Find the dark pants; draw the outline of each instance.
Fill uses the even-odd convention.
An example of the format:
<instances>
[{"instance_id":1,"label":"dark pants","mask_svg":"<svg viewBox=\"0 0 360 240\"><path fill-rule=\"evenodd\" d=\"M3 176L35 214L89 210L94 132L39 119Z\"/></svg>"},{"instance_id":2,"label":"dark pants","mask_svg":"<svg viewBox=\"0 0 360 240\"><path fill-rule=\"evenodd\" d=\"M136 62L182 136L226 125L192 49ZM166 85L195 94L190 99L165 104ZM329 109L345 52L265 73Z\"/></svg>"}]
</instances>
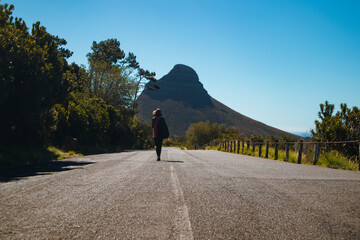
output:
<instances>
[{"instance_id":1,"label":"dark pants","mask_svg":"<svg viewBox=\"0 0 360 240\"><path fill-rule=\"evenodd\" d=\"M161 154L162 143L163 139L161 138L154 138L156 148L156 152L159 159Z\"/></svg>"}]
</instances>

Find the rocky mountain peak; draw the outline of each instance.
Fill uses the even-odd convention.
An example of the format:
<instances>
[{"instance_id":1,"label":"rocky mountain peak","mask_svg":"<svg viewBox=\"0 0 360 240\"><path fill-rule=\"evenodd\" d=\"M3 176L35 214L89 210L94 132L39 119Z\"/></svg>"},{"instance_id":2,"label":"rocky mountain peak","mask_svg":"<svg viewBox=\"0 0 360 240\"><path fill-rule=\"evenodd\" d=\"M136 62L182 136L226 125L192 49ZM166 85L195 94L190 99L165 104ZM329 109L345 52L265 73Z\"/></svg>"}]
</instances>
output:
<instances>
[{"instance_id":1,"label":"rocky mountain peak","mask_svg":"<svg viewBox=\"0 0 360 240\"><path fill-rule=\"evenodd\" d=\"M194 108L202 108L208 106L212 108L213 104L209 95L201 83L197 74L191 67L181 64L176 64L173 68L169 73L160 79L159 79L157 84L160 88L159 90L153 91L144 90L142 94L150 96L153 99L161 101L164 101L168 99L172 99L183 103L189 105Z\"/></svg>"},{"instance_id":2,"label":"rocky mountain peak","mask_svg":"<svg viewBox=\"0 0 360 240\"><path fill-rule=\"evenodd\" d=\"M191 67L181 64L176 64L170 72L166 75L167 77L167 81L182 82L191 83L195 84L199 82L199 78L197 74Z\"/></svg>"}]
</instances>

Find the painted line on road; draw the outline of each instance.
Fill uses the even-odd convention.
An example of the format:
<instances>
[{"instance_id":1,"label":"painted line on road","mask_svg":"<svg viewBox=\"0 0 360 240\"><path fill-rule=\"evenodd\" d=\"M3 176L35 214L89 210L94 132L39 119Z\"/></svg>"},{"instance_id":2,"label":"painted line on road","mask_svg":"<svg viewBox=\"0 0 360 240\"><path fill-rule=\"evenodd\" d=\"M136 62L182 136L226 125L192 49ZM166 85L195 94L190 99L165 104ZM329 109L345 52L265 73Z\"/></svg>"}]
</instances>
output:
<instances>
[{"instance_id":1,"label":"painted line on road","mask_svg":"<svg viewBox=\"0 0 360 240\"><path fill-rule=\"evenodd\" d=\"M176 201L178 204L176 212L175 220L175 224L176 228L179 232L179 239L189 240L193 240L193 236L191 224L189 217L188 208L185 202L185 201L182 189L181 189L179 181L172 165L170 167L171 178L171 182L174 190Z\"/></svg>"}]
</instances>

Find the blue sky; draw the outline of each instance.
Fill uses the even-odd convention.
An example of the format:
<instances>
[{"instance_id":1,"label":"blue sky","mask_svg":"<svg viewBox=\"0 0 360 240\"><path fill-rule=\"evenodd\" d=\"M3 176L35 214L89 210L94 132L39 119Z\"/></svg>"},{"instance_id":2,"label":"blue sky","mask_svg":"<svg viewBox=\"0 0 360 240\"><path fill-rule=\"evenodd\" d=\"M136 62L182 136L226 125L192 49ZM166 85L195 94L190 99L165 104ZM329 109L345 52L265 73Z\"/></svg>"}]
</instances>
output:
<instances>
[{"instance_id":1,"label":"blue sky","mask_svg":"<svg viewBox=\"0 0 360 240\"><path fill-rule=\"evenodd\" d=\"M320 104L327 100L339 107L340 103L347 103L349 107L360 105L360 1L342 1L322 0L303 1L267 0L229 1L225 0L213 1L179 0L155 1L69 0L58 1L38 0L4 0L0 3L8 3L16 5L14 15L23 18L29 26L38 20L51 33L67 40L69 49L74 53L70 60L80 64L87 64L86 55L90 50L92 42L116 37L121 43L121 48L127 52L134 52L143 68L156 72L158 78L168 73L174 65L180 63L190 66L198 73L200 80L210 95L240 113L269 125L288 131L307 131L313 128Z\"/></svg>"}]
</instances>

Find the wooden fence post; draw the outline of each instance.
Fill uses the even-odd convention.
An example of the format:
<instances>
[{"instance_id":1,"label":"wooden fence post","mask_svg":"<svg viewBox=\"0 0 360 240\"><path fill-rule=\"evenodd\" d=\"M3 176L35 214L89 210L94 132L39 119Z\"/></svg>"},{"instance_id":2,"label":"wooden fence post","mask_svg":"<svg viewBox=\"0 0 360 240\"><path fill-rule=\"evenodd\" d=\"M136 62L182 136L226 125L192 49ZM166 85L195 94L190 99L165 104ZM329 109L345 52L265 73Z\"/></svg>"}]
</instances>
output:
<instances>
[{"instance_id":1,"label":"wooden fence post","mask_svg":"<svg viewBox=\"0 0 360 240\"><path fill-rule=\"evenodd\" d=\"M255 149L255 145L253 141L252 143L252 154L254 154Z\"/></svg>"},{"instance_id":2,"label":"wooden fence post","mask_svg":"<svg viewBox=\"0 0 360 240\"><path fill-rule=\"evenodd\" d=\"M268 158L269 148L269 141L266 141L266 147L265 158Z\"/></svg>"},{"instance_id":3,"label":"wooden fence post","mask_svg":"<svg viewBox=\"0 0 360 240\"><path fill-rule=\"evenodd\" d=\"M237 144L237 154L241 153L240 152L240 141L238 139Z\"/></svg>"},{"instance_id":4,"label":"wooden fence post","mask_svg":"<svg viewBox=\"0 0 360 240\"><path fill-rule=\"evenodd\" d=\"M286 150L285 161L288 162L289 160L289 144L290 143L286 142L285 149Z\"/></svg>"},{"instance_id":5,"label":"wooden fence post","mask_svg":"<svg viewBox=\"0 0 360 240\"><path fill-rule=\"evenodd\" d=\"M243 140L242 143L242 153L244 153L245 142Z\"/></svg>"},{"instance_id":6,"label":"wooden fence post","mask_svg":"<svg viewBox=\"0 0 360 240\"><path fill-rule=\"evenodd\" d=\"M275 154L274 159L277 160L278 158L278 147L279 145L276 141L275 146Z\"/></svg>"},{"instance_id":7,"label":"wooden fence post","mask_svg":"<svg viewBox=\"0 0 360 240\"><path fill-rule=\"evenodd\" d=\"M298 164L301 164L302 153L303 147L303 140L300 140L299 146L298 157Z\"/></svg>"},{"instance_id":8,"label":"wooden fence post","mask_svg":"<svg viewBox=\"0 0 360 240\"><path fill-rule=\"evenodd\" d=\"M230 152L229 150L230 154L232 151L233 143L234 142L230 141Z\"/></svg>"},{"instance_id":9,"label":"wooden fence post","mask_svg":"<svg viewBox=\"0 0 360 240\"><path fill-rule=\"evenodd\" d=\"M262 143L259 143L259 157L261 157L262 151Z\"/></svg>"},{"instance_id":10,"label":"wooden fence post","mask_svg":"<svg viewBox=\"0 0 360 240\"><path fill-rule=\"evenodd\" d=\"M247 141L247 149L249 149L250 145L250 141Z\"/></svg>"},{"instance_id":11,"label":"wooden fence post","mask_svg":"<svg viewBox=\"0 0 360 240\"><path fill-rule=\"evenodd\" d=\"M319 157L319 143L315 143L315 148L314 152L313 165L316 165L318 161Z\"/></svg>"}]
</instances>

